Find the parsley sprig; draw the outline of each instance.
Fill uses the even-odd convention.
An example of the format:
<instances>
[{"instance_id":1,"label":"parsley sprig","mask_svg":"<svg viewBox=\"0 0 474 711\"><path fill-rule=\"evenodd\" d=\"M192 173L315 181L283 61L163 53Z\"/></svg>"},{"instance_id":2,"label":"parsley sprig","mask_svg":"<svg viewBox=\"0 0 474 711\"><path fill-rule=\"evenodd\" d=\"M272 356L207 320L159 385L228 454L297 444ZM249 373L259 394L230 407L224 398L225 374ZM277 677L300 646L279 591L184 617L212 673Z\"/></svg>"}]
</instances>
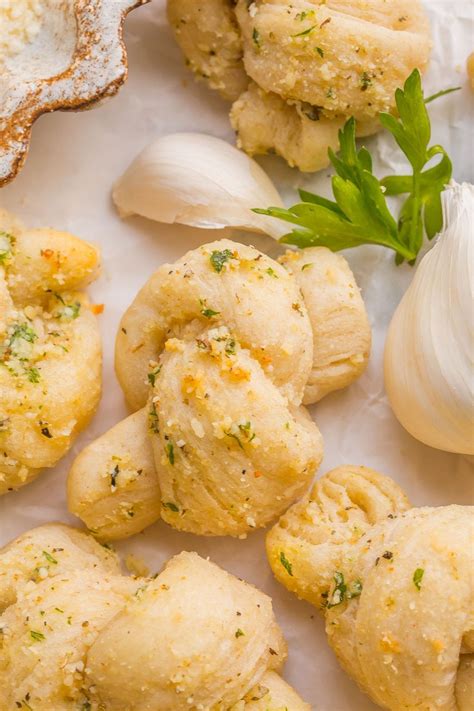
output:
<instances>
[{"instance_id":1,"label":"parsley sprig","mask_svg":"<svg viewBox=\"0 0 474 711\"><path fill-rule=\"evenodd\" d=\"M301 202L286 210L281 208L256 209L255 212L272 216L296 225L292 232L282 238L282 242L302 247L325 246L335 251L367 244L382 245L395 251L397 265L405 261L414 263L422 244L424 231L430 240L441 230L443 221L441 199L441 194L452 175L452 163L446 151L439 145L429 146L431 138L431 126L426 103L455 90L449 89L438 93L428 99L424 98L420 73L416 68L406 81L403 89L397 89L395 97L398 111L398 118L388 113L380 113L380 122L393 136L412 167L412 175L388 176L381 180L374 175L371 155L365 147L356 149L356 121L351 117L339 132L339 155L329 148L329 157L337 173L332 180L334 201L303 190L299 191ZM386 196L407 195L397 222L390 212ZM433 167L426 167L438 155L442 159Z\"/></svg>"}]
</instances>

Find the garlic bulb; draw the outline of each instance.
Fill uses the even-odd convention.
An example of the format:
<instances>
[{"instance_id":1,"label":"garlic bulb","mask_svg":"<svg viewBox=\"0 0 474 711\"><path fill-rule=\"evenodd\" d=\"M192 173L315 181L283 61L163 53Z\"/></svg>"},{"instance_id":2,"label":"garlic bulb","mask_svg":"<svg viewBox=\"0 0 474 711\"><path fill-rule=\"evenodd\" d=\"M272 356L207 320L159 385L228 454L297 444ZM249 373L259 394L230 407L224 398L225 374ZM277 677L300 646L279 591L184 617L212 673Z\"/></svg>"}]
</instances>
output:
<instances>
[{"instance_id":1,"label":"garlic bulb","mask_svg":"<svg viewBox=\"0 0 474 711\"><path fill-rule=\"evenodd\" d=\"M159 138L142 151L115 185L113 191L113 199L122 217L136 214L165 223L178 223L208 229L231 227L266 233L277 239L289 231L279 220L252 212L252 208L271 205L283 207L280 196L270 179L259 165L245 154L221 139L197 133L178 133Z\"/></svg>"},{"instance_id":2,"label":"garlic bulb","mask_svg":"<svg viewBox=\"0 0 474 711\"><path fill-rule=\"evenodd\" d=\"M395 414L407 431L420 441L437 449L464 454L474 454L473 379L472 358L474 341L473 326L473 292L474 186L466 184L458 185L453 182L443 194L444 228L433 248L423 258L409 287L397 309L390 325L385 350L385 386Z\"/></svg>"}]
</instances>

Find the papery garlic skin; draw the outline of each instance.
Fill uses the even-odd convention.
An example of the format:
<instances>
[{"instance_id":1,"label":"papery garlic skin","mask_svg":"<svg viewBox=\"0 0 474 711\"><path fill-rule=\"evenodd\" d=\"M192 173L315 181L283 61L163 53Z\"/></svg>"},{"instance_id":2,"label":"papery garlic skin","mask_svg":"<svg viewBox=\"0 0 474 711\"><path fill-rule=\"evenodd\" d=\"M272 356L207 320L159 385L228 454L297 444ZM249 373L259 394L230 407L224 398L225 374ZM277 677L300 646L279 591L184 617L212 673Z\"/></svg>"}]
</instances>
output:
<instances>
[{"instance_id":1,"label":"papery garlic skin","mask_svg":"<svg viewBox=\"0 0 474 711\"><path fill-rule=\"evenodd\" d=\"M217 229L231 227L268 234L277 239L290 231L279 220L252 212L252 208L274 206L283 207L281 197L270 179L259 165L245 154L219 138L197 133L178 133L161 137L149 145L140 153L113 188L113 199L121 216L125 217L136 214L164 223L178 223L206 229Z\"/></svg>"},{"instance_id":2,"label":"papery garlic skin","mask_svg":"<svg viewBox=\"0 0 474 711\"><path fill-rule=\"evenodd\" d=\"M385 350L385 386L394 412L399 421L412 436L431 447L455 453L474 455L474 387L473 364L474 334L474 264L473 260L474 220L474 186L467 184L460 185L452 183L443 194L444 228L433 248L423 258L409 287L397 309L390 325Z\"/></svg>"}]
</instances>

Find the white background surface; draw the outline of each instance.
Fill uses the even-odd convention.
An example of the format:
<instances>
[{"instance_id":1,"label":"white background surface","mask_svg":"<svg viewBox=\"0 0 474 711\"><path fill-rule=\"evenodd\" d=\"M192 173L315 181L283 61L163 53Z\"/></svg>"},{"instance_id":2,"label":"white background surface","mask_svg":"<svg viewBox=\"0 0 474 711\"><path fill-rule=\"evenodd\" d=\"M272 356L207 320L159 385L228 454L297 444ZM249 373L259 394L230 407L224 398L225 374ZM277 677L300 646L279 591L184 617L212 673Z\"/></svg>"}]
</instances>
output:
<instances>
[{"instance_id":1,"label":"white background surface","mask_svg":"<svg viewBox=\"0 0 474 711\"><path fill-rule=\"evenodd\" d=\"M182 130L202 131L232 140L226 104L201 84L197 85L186 69L165 22L164 0L159 0L131 14L126 25L126 40L129 51L130 78L120 95L94 111L80 114L58 114L43 117L34 128L32 146L26 166L15 183L0 191L0 204L18 214L28 224L69 230L100 245L103 255L104 273L91 292L96 302L106 304L101 324L104 341L104 396L96 418L66 459L54 470L44 473L34 484L0 499L0 545L39 523L55 520L75 522L67 513L65 501L65 478L70 462L82 447L124 417L126 412L112 366L113 343L120 316L149 275L164 261L173 261L189 249L214 238L214 234L187 228L162 226L136 217L121 223L110 201L110 186L144 145L159 135ZM369 370L351 389L330 396L311 410L324 436L326 454L320 473L343 463L364 464L389 474L405 487L414 504L473 503L473 464L467 458L438 452L416 442L396 423L384 394L381 361L386 328L395 307L414 273L410 267L395 268L390 252L371 247L351 251L347 255L363 290L373 328L374 344ZM276 613L290 645L285 676L316 711L372 711L376 708L341 671L327 644L320 615L306 603L300 602L274 582L264 554L263 531L244 540L208 539L177 533L161 522L117 548L140 555L154 572L172 555L184 549L196 551L262 588L273 597ZM473 138L474 100L465 76L465 58L474 48L474 4L469 0L426 0L432 21L435 41L434 57L425 84L427 93L462 83L464 90L430 105L433 127L433 141L443 144L454 161L456 179L473 181ZM261 161L290 201L298 185L329 191L328 170L316 176L304 176L286 167L280 159L266 158ZM368 141L371 151L378 151L380 176L395 168L397 152L387 134ZM268 237L246 238L267 251L276 249Z\"/></svg>"}]
</instances>

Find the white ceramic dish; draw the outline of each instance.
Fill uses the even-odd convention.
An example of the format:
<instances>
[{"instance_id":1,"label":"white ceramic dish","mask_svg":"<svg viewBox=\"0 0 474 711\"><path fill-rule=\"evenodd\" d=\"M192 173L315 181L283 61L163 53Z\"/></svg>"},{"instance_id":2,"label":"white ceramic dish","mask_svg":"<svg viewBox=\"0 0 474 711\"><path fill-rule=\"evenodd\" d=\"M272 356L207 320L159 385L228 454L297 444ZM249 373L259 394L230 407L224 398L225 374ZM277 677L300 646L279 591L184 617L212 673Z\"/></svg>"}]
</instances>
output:
<instances>
[{"instance_id":1,"label":"white ceramic dish","mask_svg":"<svg viewBox=\"0 0 474 711\"><path fill-rule=\"evenodd\" d=\"M150 0L44 0L45 7L40 32L18 54L0 59L0 185L13 179L23 164L28 150L32 125L41 114L58 110L75 110L88 108L96 102L117 92L127 75L127 58L122 36L122 27L127 12Z\"/></svg>"}]
</instances>

